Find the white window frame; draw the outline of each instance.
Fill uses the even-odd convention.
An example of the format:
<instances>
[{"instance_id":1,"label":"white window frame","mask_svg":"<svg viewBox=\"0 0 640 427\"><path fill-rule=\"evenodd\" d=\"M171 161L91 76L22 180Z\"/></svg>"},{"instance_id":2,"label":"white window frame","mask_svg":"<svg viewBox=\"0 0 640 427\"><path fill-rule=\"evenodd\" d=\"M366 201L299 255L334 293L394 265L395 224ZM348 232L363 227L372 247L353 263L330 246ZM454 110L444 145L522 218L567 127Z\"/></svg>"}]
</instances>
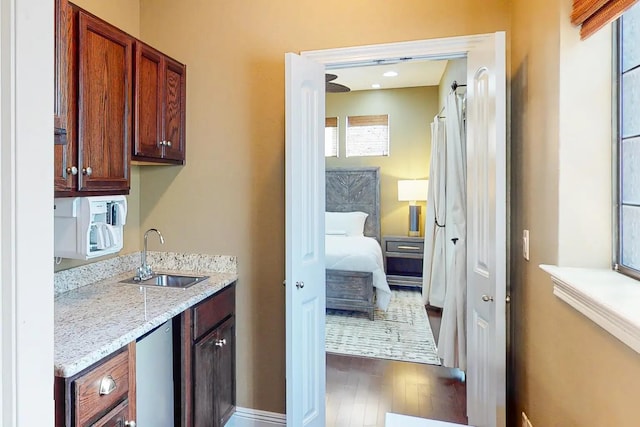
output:
<instances>
[{"instance_id":1,"label":"white window frame","mask_svg":"<svg viewBox=\"0 0 640 427\"><path fill-rule=\"evenodd\" d=\"M336 117L325 117L325 158L330 157L339 157L339 128L339 117L335 116ZM335 127L327 124L335 118ZM335 150L329 147L335 144ZM329 139L333 136L334 141ZM335 131L330 131L330 129L335 129Z\"/></svg>"},{"instance_id":2,"label":"white window frame","mask_svg":"<svg viewBox=\"0 0 640 427\"><path fill-rule=\"evenodd\" d=\"M624 234L622 216L622 210L625 205L632 205L623 203L623 186L624 176L623 164L624 160L623 145L625 141L640 137L639 135L633 136L624 136L622 131L624 110L623 101L623 75L639 68L640 63L626 71L623 68L623 47L622 40L623 24L624 14L616 23L614 30L614 45L613 49L614 61L614 86L616 90L613 92L614 102L614 106L613 113L615 126L614 131L615 146L614 147L614 169L616 173L615 189L616 199L615 231L614 236L615 260L615 264L614 268L620 272L636 279L640 279L640 269L631 266L623 263L623 246L624 242L623 235ZM640 229L635 231L640 234ZM633 7L640 7L637 5Z\"/></svg>"},{"instance_id":3,"label":"white window frame","mask_svg":"<svg viewBox=\"0 0 640 427\"><path fill-rule=\"evenodd\" d=\"M359 115L347 116L346 121L345 143L346 147L345 157L388 157L390 154L390 118L389 114L376 114L374 115ZM364 128L369 126L362 124L353 125L352 122L356 117L358 122L365 122L368 120L375 122L380 121L382 116L386 118L386 140L382 141L375 141L376 144L380 145L380 142L386 143L386 147L370 153L363 150L358 150L352 145L355 139L365 138L354 142L359 145L364 145L373 141L368 141L363 135L352 132L352 129L359 128ZM378 124L373 124L369 127L382 126ZM376 132L376 129L371 129L367 132Z\"/></svg>"}]
</instances>

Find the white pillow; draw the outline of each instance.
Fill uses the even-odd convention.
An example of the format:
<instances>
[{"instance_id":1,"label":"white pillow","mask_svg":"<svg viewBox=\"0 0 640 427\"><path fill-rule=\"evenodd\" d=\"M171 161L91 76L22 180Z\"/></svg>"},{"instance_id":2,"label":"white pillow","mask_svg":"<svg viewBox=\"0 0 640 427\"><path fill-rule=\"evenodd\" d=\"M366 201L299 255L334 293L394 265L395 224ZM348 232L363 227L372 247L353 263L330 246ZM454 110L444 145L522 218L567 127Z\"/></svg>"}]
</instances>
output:
<instances>
[{"instance_id":1,"label":"white pillow","mask_svg":"<svg viewBox=\"0 0 640 427\"><path fill-rule=\"evenodd\" d=\"M363 236L364 226L368 214L363 212L325 212L325 229L332 232L341 231L348 236Z\"/></svg>"}]
</instances>

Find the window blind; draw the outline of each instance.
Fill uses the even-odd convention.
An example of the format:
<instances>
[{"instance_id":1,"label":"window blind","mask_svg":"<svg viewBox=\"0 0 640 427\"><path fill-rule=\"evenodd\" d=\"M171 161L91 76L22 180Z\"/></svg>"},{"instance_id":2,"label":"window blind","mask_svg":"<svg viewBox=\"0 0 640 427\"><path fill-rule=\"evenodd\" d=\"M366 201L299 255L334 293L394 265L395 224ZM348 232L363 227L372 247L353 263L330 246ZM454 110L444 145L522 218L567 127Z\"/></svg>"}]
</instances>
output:
<instances>
[{"instance_id":1,"label":"window blind","mask_svg":"<svg viewBox=\"0 0 640 427\"><path fill-rule=\"evenodd\" d=\"M389 115L369 115L367 116L351 116L347 117L346 145L346 157L365 156L389 156Z\"/></svg>"},{"instance_id":2,"label":"window blind","mask_svg":"<svg viewBox=\"0 0 640 427\"><path fill-rule=\"evenodd\" d=\"M338 157L338 117L325 117L325 157Z\"/></svg>"},{"instance_id":3,"label":"window blind","mask_svg":"<svg viewBox=\"0 0 640 427\"><path fill-rule=\"evenodd\" d=\"M609 23L616 19L629 8L639 0L573 0L573 7L571 17L571 22L575 25L580 26L580 35L583 40L590 36Z\"/></svg>"}]
</instances>

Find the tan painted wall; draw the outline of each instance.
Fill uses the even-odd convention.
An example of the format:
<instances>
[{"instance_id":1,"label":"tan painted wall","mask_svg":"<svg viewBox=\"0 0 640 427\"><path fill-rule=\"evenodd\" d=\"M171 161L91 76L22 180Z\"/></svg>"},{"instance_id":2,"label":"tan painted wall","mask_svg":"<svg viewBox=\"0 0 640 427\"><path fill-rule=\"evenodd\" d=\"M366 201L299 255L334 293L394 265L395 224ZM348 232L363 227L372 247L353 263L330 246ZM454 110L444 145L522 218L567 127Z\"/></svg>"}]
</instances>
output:
<instances>
[{"instance_id":1,"label":"tan painted wall","mask_svg":"<svg viewBox=\"0 0 640 427\"><path fill-rule=\"evenodd\" d=\"M139 37L140 29L140 5L139 0L115 0L111 1L99 0L75 0L73 3L125 31L135 37ZM138 166L132 166L131 171L130 193L127 199L128 206L127 221L124 230L124 238L122 254L139 251L141 247L142 236L140 226L140 175ZM94 261L87 261L64 259L59 265L54 265L54 271L58 271L89 263ZM98 258L100 260L112 258L112 256Z\"/></svg>"},{"instance_id":2,"label":"tan painted wall","mask_svg":"<svg viewBox=\"0 0 640 427\"><path fill-rule=\"evenodd\" d=\"M366 2L291 0L280 1L264 0L223 2L154 0L141 0L141 34L143 39L187 64L187 163L185 167L141 169L141 218L143 227L156 226L165 233L167 249L237 255L239 262L237 325L238 345L238 405L282 413L285 407L285 394L284 261L284 53L288 52L481 33L509 29L508 0L467 1L411 0L403 3L378 1L373 8Z\"/></svg>"},{"instance_id":3,"label":"tan painted wall","mask_svg":"<svg viewBox=\"0 0 640 427\"><path fill-rule=\"evenodd\" d=\"M326 117L339 117L339 137L340 157L326 158L325 167L346 167L379 166L381 175L381 235L406 235L408 231L408 202L399 202L397 198L397 179L425 179L429 177L429 166L431 151L430 123L438 110L438 86L429 87L360 91L346 93L326 94ZM346 157L346 118L350 115L370 115L373 114L389 114L390 134L390 155L386 157ZM427 213L423 201L421 223Z\"/></svg>"},{"instance_id":4,"label":"tan painted wall","mask_svg":"<svg viewBox=\"0 0 640 427\"><path fill-rule=\"evenodd\" d=\"M140 33L140 0L72 0L72 3L77 5L135 37L139 37Z\"/></svg>"},{"instance_id":5,"label":"tan painted wall","mask_svg":"<svg viewBox=\"0 0 640 427\"><path fill-rule=\"evenodd\" d=\"M538 268L540 263L600 267L609 265L611 245L610 105L610 33L606 31L584 42L577 42L577 30L569 25L570 0L515 0L513 8L511 51L512 78L511 85L511 206L512 236L511 264L513 347L516 355L512 373L516 385L511 393L517 412L525 410L534 426L630 426L639 424L629 409L635 406L640 390L640 356L553 295L550 277ZM530 229L530 262L524 261L521 254L520 237L523 229Z\"/></svg>"},{"instance_id":6,"label":"tan painted wall","mask_svg":"<svg viewBox=\"0 0 640 427\"><path fill-rule=\"evenodd\" d=\"M467 63L466 58L457 59L448 61L447 65L444 72L438 87L439 87L439 112L446 104L447 95L451 92L451 85L454 80L459 84L466 84L467 73L466 69ZM459 91L466 90L461 88Z\"/></svg>"}]
</instances>

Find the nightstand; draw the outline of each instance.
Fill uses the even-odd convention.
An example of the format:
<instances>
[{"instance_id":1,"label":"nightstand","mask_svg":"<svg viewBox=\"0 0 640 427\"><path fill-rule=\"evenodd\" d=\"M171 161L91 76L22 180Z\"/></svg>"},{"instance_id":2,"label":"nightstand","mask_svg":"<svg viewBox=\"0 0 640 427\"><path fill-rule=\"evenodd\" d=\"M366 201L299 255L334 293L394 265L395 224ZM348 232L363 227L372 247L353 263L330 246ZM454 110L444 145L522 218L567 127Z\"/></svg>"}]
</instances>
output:
<instances>
[{"instance_id":1,"label":"nightstand","mask_svg":"<svg viewBox=\"0 0 640 427\"><path fill-rule=\"evenodd\" d=\"M424 237L390 236L383 236L382 245L384 262L387 279L389 285L394 285L418 287L422 286L423 261L424 253Z\"/></svg>"}]
</instances>

